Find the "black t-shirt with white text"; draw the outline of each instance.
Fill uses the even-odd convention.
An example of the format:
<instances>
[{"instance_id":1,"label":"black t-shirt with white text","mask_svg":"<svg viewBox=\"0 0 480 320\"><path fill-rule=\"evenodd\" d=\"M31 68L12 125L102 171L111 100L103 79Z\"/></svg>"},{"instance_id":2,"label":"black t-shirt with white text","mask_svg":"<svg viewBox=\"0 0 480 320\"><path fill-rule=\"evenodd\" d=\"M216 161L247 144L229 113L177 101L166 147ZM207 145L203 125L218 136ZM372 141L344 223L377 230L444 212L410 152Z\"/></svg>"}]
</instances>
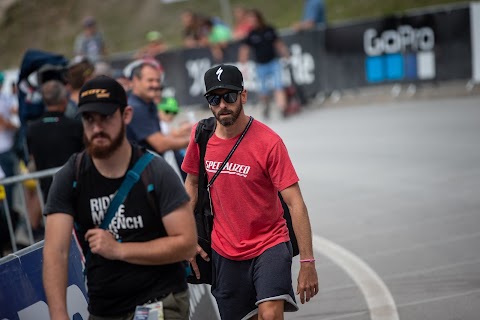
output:
<instances>
[{"instance_id":1,"label":"black t-shirt with white text","mask_svg":"<svg viewBox=\"0 0 480 320\"><path fill-rule=\"evenodd\" d=\"M255 62L260 63L267 63L271 61L277 57L276 49L274 44L278 37L275 31L272 27L268 26L262 29L255 29L251 31L243 41L243 43L248 45L254 50L255 56Z\"/></svg>"},{"instance_id":2,"label":"black t-shirt with white text","mask_svg":"<svg viewBox=\"0 0 480 320\"><path fill-rule=\"evenodd\" d=\"M89 298L89 310L91 314L102 316L116 315L134 311L135 307L155 298L160 298L170 293L180 292L187 289L184 267L179 263L151 266L133 264L116 260L109 260L99 255L91 254L87 266L87 278ZM110 224L108 229L121 242L143 242L166 236L162 218L187 202L189 198L177 175L161 157L155 157L145 170L150 170L149 175L154 185L157 212L149 205L146 187L141 179L133 186L126 199L119 207L115 217ZM76 155L72 156L66 164L54 177L45 208L45 214L64 213L74 216L79 239L83 240L86 231L100 225L110 201L120 186L124 178L112 179L105 178L98 172L90 158L85 154L82 159L76 187L72 188L75 177L75 161ZM131 168L142 152L135 147L129 168ZM85 253L87 248L87 242L81 241Z\"/></svg>"}]
</instances>

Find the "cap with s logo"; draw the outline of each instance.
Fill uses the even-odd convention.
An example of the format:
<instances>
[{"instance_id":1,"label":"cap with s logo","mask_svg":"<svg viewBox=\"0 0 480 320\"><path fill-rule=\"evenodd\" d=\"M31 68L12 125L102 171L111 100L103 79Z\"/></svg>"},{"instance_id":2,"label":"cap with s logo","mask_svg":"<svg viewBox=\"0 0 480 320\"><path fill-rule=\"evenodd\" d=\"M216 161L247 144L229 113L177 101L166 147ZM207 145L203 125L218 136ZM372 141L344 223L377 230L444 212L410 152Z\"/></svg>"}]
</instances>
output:
<instances>
[{"instance_id":1,"label":"cap with s logo","mask_svg":"<svg viewBox=\"0 0 480 320\"><path fill-rule=\"evenodd\" d=\"M115 80L107 76L102 75L94 78L86 82L82 87L79 94L78 113L89 112L94 112L109 115L115 112L118 108L123 109L127 106L127 97L124 88Z\"/></svg>"},{"instance_id":2,"label":"cap with s logo","mask_svg":"<svg viewBox=\"0 0 480 320\"><path fill-rule=\"evenodd\" d=\"M242 74L238 68L232 65L222 65L217 66L210 69L206 72L204 78L206 90L206 94L214 90L219 89L227 89L239 91L243 91L243 78Z\"/></svg>"}]
</instances>

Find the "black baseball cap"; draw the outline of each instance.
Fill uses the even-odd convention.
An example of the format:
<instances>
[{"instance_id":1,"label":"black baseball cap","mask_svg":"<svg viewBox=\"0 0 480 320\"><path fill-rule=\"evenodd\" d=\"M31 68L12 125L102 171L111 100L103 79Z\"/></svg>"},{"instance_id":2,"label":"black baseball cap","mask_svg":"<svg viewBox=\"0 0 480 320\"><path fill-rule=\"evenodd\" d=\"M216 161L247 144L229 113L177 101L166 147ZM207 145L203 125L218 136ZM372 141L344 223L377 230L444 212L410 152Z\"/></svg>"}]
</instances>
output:
<instances>
[{"instance_id":1,"label":"black baseball cap","mask_svg":"<svg viewBox=\"0 0 480 320\"><path fill-rule=\"evenodd\" d=\"M206 94L214 90L219 89L229 89L239 91L243 91L243 78L242 74L238 68L232 65L222 65L217 66L210 69L205 73L204 79L206 90Z\"/></svg>"},{"instance_id":2,"label":"black baseball cap","mask_svg":"<svg viewBox=\"0 0 480 320\"><path fill-rule=\"evenodd\" d=\"M89 112L96 112L105 115L109 115L115 112L118 108L123 109L128 105L126 93L123 87L115 80L107 76L102 75L94 78L86 82L82 87L79 94L78 113Z\"/></svg>"}]
</instances>

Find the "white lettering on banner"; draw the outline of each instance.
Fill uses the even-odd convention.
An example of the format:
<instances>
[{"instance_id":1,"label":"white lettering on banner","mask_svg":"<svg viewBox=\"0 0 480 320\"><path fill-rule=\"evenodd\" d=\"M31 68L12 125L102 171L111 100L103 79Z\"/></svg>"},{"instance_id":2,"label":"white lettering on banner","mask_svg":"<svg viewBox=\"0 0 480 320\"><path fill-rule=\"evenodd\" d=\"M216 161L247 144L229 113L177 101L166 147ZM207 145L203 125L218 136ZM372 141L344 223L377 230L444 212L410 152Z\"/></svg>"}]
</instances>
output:
<instances>
[{"instance_id":1,"label":"white lettering on banner","mask_svg":"<svg viewBox=\"0 0 480 320\"><path fill-rule=\"evenodd\" d=\"M85 297L80 289L77 285L72 285L67 288L67 307L69 318L72 319L74 315L79 314L84 320L88 319L89 315L88 310L88 304ZM19 320L28 320L32 319L41 320L50 320L48 306L44 301L37 301L37 302L17 312Z\"/></svg>"},{"instance_id":2,"label":"white lettering on banner","mask_svg":"<svg viewBox=\"0 0 480 320\"><path fill-rule=\"evenodd\" d=\"M301 85L314 83L315 79L315 61L312 55L307 52L303 53L301 45L297 44L291 44L290 49L291 55L290 60L292 67L293 72L293 76L297 84Z\"/></svg>"},{"instance_id":3,"label":"white lettering on banner","mask_svg":"<svg viewBox=\"0 0 480 320\"><path fill-rule=\"evenodd\" d=\"M435 38L433 30L429 27L423 27L419 29L416 29L408 25L402 25L397 28L397 30L385 30L379 37L376 29L367 29L364 33L364 47L365 53L369 56L377 56L385 53L388 54L402 52L410 48L413 52L420 51L428 51L433 49L435 44Z\"/></svg>"},{"instance_id":4,"label":"white lettering on banner","mask_svg":"<svg viewBox=\"0 0 480 320\"><path fill-rule=\"evenodd\" d=\"M189 76L193 81L192 84L189 88L189 94L192 96L198 96L203 94L205 90L204 81L204 75L211 65L209 59L203 58L204 59L187 60L185 65Z\"/></svg>"}]
</instances>

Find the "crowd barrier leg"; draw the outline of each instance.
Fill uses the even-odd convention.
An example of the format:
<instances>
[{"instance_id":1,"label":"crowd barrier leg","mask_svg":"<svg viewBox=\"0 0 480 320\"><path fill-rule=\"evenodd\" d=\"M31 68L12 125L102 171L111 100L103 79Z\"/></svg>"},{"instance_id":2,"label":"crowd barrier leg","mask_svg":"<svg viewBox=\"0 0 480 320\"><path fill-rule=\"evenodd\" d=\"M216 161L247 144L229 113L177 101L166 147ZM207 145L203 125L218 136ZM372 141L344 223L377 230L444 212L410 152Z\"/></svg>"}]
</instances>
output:
<instances>
[{"instance_id":1,"label":"crowd barrier leg","mask_svg":"<svg viewBox=\"0 0 480 320\"><path fill-rule=\"evenodd\" d=\"M19 192L20 202L20 206L22 210L21 210L24 215L25 221L26 221L27 231L28 240L30 245L31 245L35 243L33 235L31 222L30 217L28 210L28 208L26 204L25 189L21 183L21 191Z\"/></svg>"},{"instance_id":2,"label":"crowd barrier leg","mask_svg":"<svg viewBox=\"0 0 480 320\"><path fill-rule=\"evenodd\" d=\"M15 234L15 231L14 231L12 219L10 215L10 211L7 199L6 200L6 196L3 200L4 211L6 218L8 228L9 232L10 242L11 240L12 251L15 252L19 249L17 249Z\"/></svg>"}]
</instances>

